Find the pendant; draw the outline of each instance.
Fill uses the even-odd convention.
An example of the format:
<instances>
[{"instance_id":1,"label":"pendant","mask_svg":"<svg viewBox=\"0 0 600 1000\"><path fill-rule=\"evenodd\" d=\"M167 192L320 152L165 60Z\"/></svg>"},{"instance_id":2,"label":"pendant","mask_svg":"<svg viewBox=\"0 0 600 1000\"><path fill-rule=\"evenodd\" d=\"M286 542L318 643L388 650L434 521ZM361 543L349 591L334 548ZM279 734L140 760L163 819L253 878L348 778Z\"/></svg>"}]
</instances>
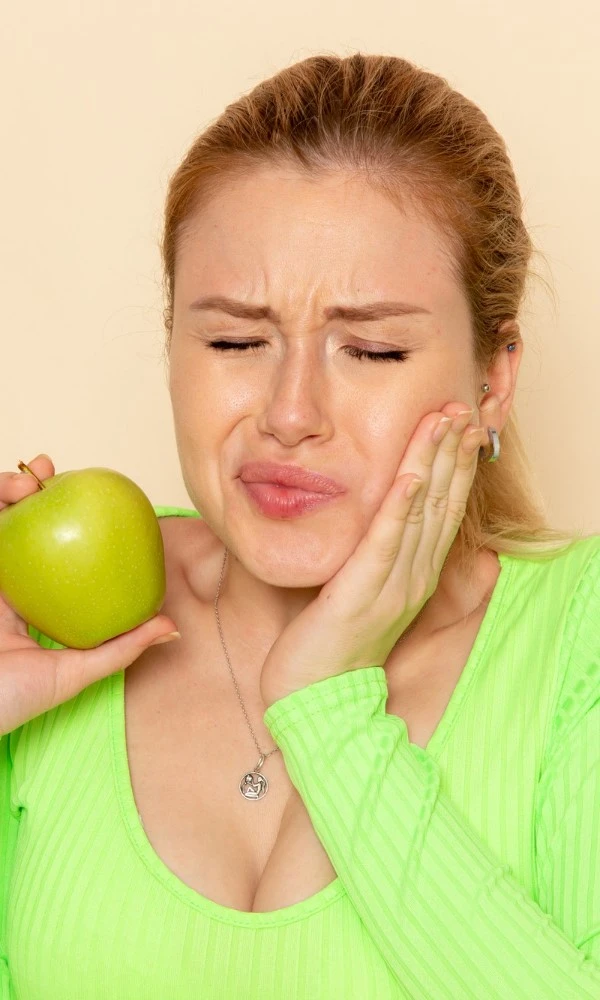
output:
<instances>
[{"instance_id":1,"label":"pendant","mask_svg":"<svg viewBox=\"0 0 600 1000\"><path fill-rule=\"evenodd\" d=\"M239 786L240 791L245 798L253 800L261 799L268 792L268 781L266 777L259 772L264 762L264 755L261 755L254 771L248 772L243 776Z\"/></svg>"}]
</instances>

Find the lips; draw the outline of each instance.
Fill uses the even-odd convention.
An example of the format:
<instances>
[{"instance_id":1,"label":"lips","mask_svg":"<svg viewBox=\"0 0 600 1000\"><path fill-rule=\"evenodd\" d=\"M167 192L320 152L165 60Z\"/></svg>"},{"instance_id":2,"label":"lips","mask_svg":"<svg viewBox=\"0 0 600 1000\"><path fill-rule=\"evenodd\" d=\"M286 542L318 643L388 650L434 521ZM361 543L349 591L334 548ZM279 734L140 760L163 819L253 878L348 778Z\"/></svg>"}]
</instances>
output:
<instances>
[{"instance_id":1,"label":"lips","mask_svg":"<svg viewBox=\"0 0 600 1000\"><path fill-rule=\"evenodd\" d=\"M239 475L243 482L250 483L267 483L331 495L335 495L345 492L345 487L331 478L311 470L292 465L284 465L268 462L249 462L242 465Z\"/></svg>"}]
</instances>

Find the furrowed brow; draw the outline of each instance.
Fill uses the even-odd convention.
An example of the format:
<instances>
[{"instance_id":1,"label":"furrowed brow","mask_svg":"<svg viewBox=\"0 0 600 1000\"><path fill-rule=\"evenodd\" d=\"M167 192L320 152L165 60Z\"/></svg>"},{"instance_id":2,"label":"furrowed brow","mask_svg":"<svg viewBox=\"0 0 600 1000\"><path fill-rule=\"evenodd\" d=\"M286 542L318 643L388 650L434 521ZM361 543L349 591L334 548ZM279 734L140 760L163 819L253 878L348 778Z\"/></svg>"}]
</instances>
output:
<instances>
[{"instance_id":1,"label":"furrowed brow","mask_svg":"<svg viewBox=\"0 0 600 1000\"><path fill-rule=\"evenodd\" d=\"M340 319L352 322L367 322L394 316L402 316L412 314L430 314L430 311L420 306L406 303L390 301L381 301L355 306L330 306L323 311L326 320ZM268 306L260 305L252 305L239 300L223 296L207 296L197 300L190 305L190 311L212 310L224 312L237 318L256 320L265 319L277 324L281 322L280 316Z\"/></svg>"}]
</instances>

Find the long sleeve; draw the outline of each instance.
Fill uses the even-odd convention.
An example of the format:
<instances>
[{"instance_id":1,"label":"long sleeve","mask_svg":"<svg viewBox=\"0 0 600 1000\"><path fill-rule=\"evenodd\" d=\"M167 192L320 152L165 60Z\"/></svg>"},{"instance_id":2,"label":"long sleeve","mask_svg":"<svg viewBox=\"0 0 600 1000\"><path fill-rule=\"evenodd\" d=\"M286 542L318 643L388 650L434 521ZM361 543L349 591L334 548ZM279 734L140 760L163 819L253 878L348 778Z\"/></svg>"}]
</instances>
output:
<instances>
[{"instance_id":1,"label":"long sleeve","mask_svg":"<svg viewBox=\"0 0 600 1000\"><path fill-rule=\"evenodd\" d=\"M14 853L19 827L19 817L13 806L11 791L13 770L11 753L22 731L22 726L11 733L0 735L0 1000L10 1000L11 994L9 969L7 951L7 905L9 885L12 874ZM41 633L28 623L28 634L45 648L63 648Z\"/></svg>"},{"instance_id":2,"label":"long sleeve","mask_svg":"<svg viewBox=\"0 0 600 1000\"><path fill-rule=\"evenodd\" d=\"M18 819L13 813L11 802L11 785L12 767L9 734L0 735L0 1000L9 1000L10 995L8 963L6 949L6 913L8 886L11 873L11 860L17 831Z\"/></svg>"},{"instance_id":3,"label":"long sleeve","mask_svg":"<svg viewBox=\"0 0 600 1000\"><path fill-rule=\"evenodd\" d=\"M263 719L282 751L291 780L300 793L317 834L367 931L401 985L417 1000L600 1000L600 558L596 558L573 602L568 680L554 716L550 752L546 755L535 804L535 848L538 903L531 896L459 812L441 786L439 765L425 750L409 742L405 720L386 713L387 679L382 666L370 666L315 682L272 703Z\"/></svg>"}]
</instances>

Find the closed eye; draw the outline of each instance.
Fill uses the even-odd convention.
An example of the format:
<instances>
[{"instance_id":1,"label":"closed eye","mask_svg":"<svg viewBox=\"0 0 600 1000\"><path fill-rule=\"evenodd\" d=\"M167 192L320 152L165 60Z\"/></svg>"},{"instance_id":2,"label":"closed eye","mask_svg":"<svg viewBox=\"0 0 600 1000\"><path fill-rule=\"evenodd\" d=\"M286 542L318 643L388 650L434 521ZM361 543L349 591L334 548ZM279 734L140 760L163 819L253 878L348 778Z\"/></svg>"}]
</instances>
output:
<instances>
[{"instance_id":1,"label":"closed eye","mask_svg":"<svg viewBox=\"0 0 600 1000\"><path fill-rule=\"evenodd\" d=\"M401 362L407 360L411 352L401 350L385 352L373 352L364 350L354 346L347 346L345 349L349 355L360 360L365 359L376 361L396 361ZM266 343L265 341L242 342L222 341L210 341L208 345L211 348L222 351L233 350L257 349Z\"/></svg>"}]
</instances>

